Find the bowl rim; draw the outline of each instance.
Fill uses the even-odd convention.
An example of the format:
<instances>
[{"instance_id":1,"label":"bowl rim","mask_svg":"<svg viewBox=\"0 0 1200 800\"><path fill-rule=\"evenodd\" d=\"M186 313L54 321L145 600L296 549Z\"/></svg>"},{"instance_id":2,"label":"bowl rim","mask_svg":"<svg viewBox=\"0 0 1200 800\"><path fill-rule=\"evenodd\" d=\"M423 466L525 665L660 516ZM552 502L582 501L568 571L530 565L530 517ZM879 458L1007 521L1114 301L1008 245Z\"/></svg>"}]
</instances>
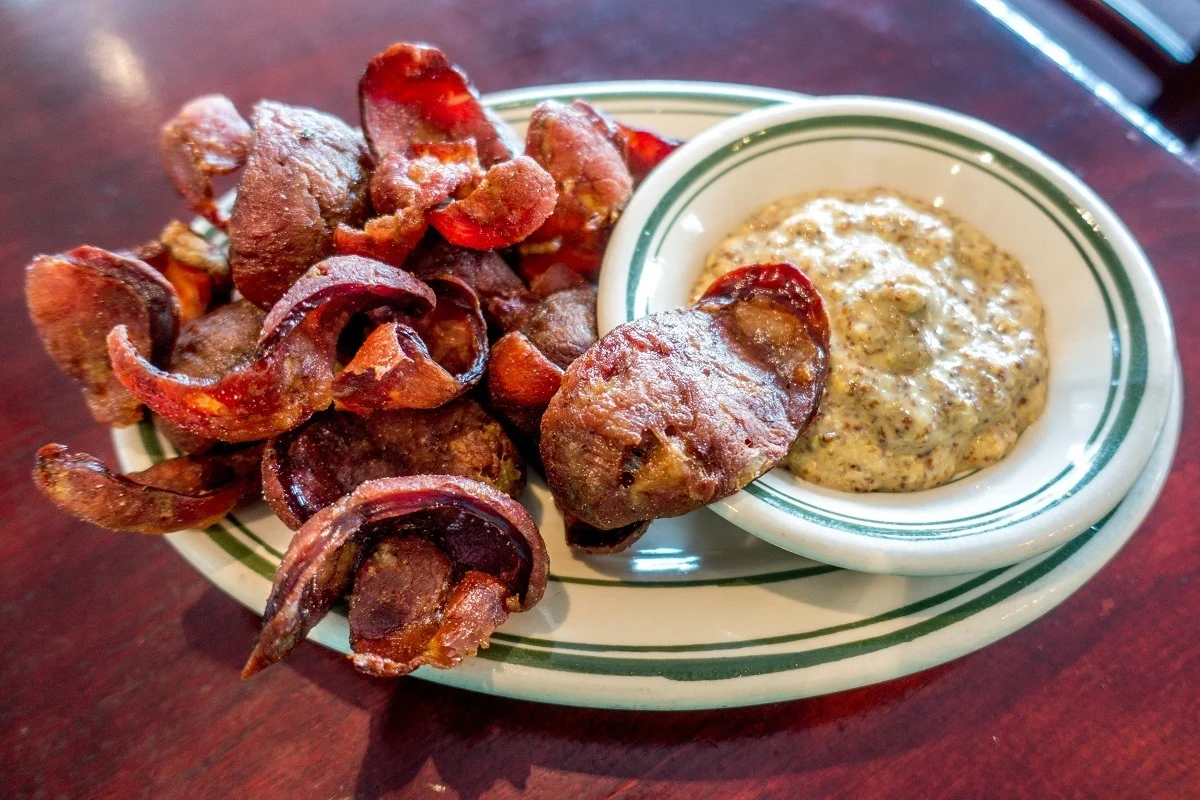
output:
<instances>
[{"instance_id":1,"label":"bowl rim","mask_svg":"<svg viewBox=\"0 0 1200 800\"><path fill-rule=\"evenodd\" d=\"M848 96L807 99L748 112L711 127L676 150L638 189L614 231L601 273L597 320L601 334L645 312L640 266L648 263L646 252L677 219L680 198L719 169L738 169L738 156L803 130L824 126L857 131L872 125L906 128L913 136L928 135L956 142L961 150L978 154L982 163L1020 175L1045 200L1076 215L1114 280L1127 282L1126 313L1134 348L1119 382L1123 398L1135 393L1133 412L1092 475L1064 496L1018 520L992 524L964 522L951 537L933 538L919 527L891 538L881 533L885 527L844 522L811 506L805 512L796 500L761 480L710 507L723 517L773 544L816 559L854 569L909 574L943 574L993 568L1027 558L1070 540L1111 510L1140 475L1161 432L1170 398L1174 343L1169 314L1156 276L1135 240L1109 207L1067 169L1030 145L980 120L922 103L870 97ZM1047 493L1049 483L1017 504ZM1134 369L1144 370L1144 379L1129 380ZM730 219L729 229L742 220Z\"/></svg>"}]
</instances>

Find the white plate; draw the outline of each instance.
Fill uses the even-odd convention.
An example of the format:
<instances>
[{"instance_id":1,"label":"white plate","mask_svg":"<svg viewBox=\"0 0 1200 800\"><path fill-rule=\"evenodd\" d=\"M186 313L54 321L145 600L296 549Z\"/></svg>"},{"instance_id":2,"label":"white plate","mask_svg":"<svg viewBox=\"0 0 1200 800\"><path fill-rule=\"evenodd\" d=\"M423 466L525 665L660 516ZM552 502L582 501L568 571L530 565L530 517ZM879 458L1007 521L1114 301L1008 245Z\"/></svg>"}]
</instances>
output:
<instances>
[{"instance_id":1,"label":"white plate","mask_svg":"<svg viewBox=\"0 0 1200 800\"><path fill-rule=\"evenodd\" d=\"M1064 168L1015 138L977 120L917 103L875 98L816 98L752 112L714 127L685 144L645 180L619 222L604 260L598 305L600 332L652 312L686 305L709 252L761 205L785 196L826 189L843 190L883 185L920 197L965 218L1024 263L1046 308L1050 367L1048 401L1044 415L1022 435L1012 453L997 464L937 488L920 492L855 494L818 487L779 468L712 508L724 517L774 544L818 560L860 570L916 575L955 574L1013 564L1065 543L1112 509L1145 468L1166 416L1175 359L1170 318L1158 282L1136 242L1108 207Z\"/></svg>"},{"instance_id":2,"label":"white plate","mask_svg":"<svg viewBox=\"0 0 1200 800\"><path fill-rule=\"evenodd\" d=\"M418 670L417 677L492 694L584 706L644 709L707 708L753 704L816 695L898 677L963 655L1006 635L1048 611L1105 564L1133 532L1160 492L1178 436L1179 402L1150 466L1121 506L1105 520L1063 548L1015 567L955 578L907 578L856 573L816 563L767 545L706 510L657 524L629 553L579 558L565 548L560 520L542 484L535 480L524 499L546 536L553 576L544 599L533 611L513 616L479 657L452 671ZM794 97L783 93L730 86L636 82L533 89L492 96L487 100L518 125L540 98L586 96L630 122L686 137L749 106ZM214 584L257 613L262 610L279 557L292 534L260 503L207 530L170 534L169 542ZM164 442L146 425L114 432L116 451L124 470L142 469L164 456ZM343 652L348 650L346 618L334 613L313 630L314 640Z\"/></svg>"}]
</instances>

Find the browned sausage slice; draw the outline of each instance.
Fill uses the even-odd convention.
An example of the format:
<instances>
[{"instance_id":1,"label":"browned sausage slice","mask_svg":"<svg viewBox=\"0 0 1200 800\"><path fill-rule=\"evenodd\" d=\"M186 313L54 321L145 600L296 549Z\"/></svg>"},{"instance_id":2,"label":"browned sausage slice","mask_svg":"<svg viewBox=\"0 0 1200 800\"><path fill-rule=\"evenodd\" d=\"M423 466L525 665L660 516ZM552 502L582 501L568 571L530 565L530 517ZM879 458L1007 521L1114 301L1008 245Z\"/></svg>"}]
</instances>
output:
<instances>
[{"instance_id":1,"label":"browned sausage slice","mask_svg":"<svg viewBox=\"0 0 1200 800\"><path fill-rule=\"evenodd\" d=\"M255 107L252 117L256 139L241 177L229 225L230 261L234 283L245 298L263 308L270 308L306 270L335 251L334 232L342 223L355 228L363 222L368 208L368 157L363 137L336 117L310 109L263 101Z\"/></svg>"},{"instance_id":2,"label":"browned sausage slice","mask_svg":"<svg viewBox=\"0 0 1200 800\"><path fill-rule=\"evenodd\" d=\"M792 265L746 266L725 276L692 308L662 312L615 328L569 367L542 420L540 450L550 489L566 511L598 529L613 529L650 519L682 515L734 493L778 463L815 413L828 373L829 327L821 299L807 278Z\"/></svg>"}]
</instances>

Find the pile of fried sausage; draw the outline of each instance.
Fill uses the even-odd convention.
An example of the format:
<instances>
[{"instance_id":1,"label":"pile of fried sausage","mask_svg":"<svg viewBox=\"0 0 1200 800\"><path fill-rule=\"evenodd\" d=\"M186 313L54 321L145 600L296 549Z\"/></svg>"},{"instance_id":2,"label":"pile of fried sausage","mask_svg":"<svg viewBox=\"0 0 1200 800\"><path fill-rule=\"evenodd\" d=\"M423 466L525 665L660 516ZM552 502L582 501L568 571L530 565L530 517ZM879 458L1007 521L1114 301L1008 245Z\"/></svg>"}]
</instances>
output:
<instances>
[{"instance_id":1,"label":"pile of fried sausage","mask_svg":"<svg viewBox=\"0 0 1200 800\"><path fill-rule=\"evenodd\" d=\"M451 668L478 651L507 616L537 604L547 583L548 563L541 533L520 503L528 461L541 468L565 518L569 544L587 552L613 552L629 546L654 519L684 514L737 491L779 462L816 412L828 372L829 327L821 299L800 271L788 264L746 266L720 279L696 305L621 325L597 342L595 284L609 234L638 182L680 143L623 125L583 101L541 103L532 114L524 146L482 103L466 75L434 47L400 42L371 59L358 85L362 133L332 115L269 101L259 102L246 121L225 96L191 100L162 130L160 154L166 174L190 207L228 235L228 253L180 222L170 222L156 241L117 253L88 246L32 260L25 275L31 317L49 355L78 385L99 423L125 427L149 414L180 455L133 474L118 474L91 456L51 443L36 453L34 482L62 510L108 529L156 534L211 525L240 504L262 497L295 534L278 570L246 676L285 657L340 598L348 599L352 661L366 673L397 677L423 665ZM212 178L240 171L230 211L215 199Z\"/></svg>"}]
</instances>

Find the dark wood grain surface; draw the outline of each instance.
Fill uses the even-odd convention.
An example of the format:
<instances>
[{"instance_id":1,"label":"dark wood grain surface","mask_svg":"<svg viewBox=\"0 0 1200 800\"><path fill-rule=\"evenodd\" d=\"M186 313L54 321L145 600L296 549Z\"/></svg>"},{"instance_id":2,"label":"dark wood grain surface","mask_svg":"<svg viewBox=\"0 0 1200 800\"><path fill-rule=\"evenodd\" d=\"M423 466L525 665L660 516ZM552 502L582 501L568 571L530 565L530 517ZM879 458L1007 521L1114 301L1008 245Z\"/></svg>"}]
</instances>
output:
<instances>
[{"instance_id":1,"label":"dark wood grain surface","mask_svg":"<svg viewBox=\"0 0 1200 800\"><path fill-rule=\"evenodd\" d=\"M384 797L716 798L769 797L1200 797L1200 546L1195 503L1200 497L1200 434L1188 423L1163 500L1111 565L1054 612L989 648L917 676L827 697L732 712L640 714L569 709L483 697L408 679L392 684L354 674L340 657L313 644L251 683L237 680L257 619L195 574L162 540L102 532L60 516L35 493L27 477L33 450L51 440L107 455L108 434L91 423L75 388L52 368L32 335L21 296L21 268L32 255L86 243L117 248L146 240L182 208L159 173L153 150L158 125L195 93L224 90L243 108L262 97L315 106L354 118L354 82L367 57L394 39L423 39L443 44L485 91L542 83L615 78L676 78L738 81L818 93L869 93L920 99L976 115L1033 142L1089 182L1129 224L1156 266L1174 311L1188 395L1200 389L1200 173L1148 139L1079 84L973 4L954 0L848 0L755 2L492 0L478 3L320 0L0 0L0 339L3 343L0 424L0 797L137 797L371 798Z\"/></svg>"}]
</instances>

